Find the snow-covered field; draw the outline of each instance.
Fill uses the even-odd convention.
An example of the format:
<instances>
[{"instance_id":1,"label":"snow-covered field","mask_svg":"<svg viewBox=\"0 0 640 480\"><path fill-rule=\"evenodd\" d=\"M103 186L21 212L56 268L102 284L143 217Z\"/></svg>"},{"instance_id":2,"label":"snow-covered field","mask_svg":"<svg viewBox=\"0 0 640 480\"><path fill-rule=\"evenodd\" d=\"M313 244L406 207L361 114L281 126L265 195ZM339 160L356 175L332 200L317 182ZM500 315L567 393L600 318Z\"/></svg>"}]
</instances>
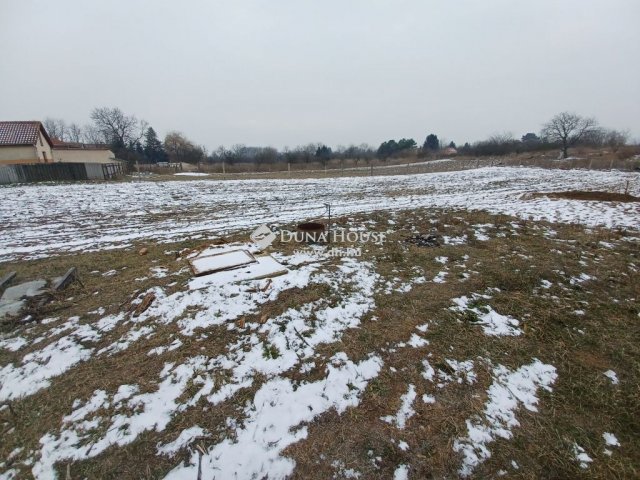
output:
<instances>
[{"instance_id":1,"label":"snow-covered field","mask_svg":"<svg viewBox=\"0 0 640 480\"><path fill-rule=\"evenodd\" d=\"M637 173L534 169L505 167L416 175L294 180L267 180L156 182L105 184L33 185L1 188L0 217L2 232L0 239L0 260L4 261L19 257L36 258L63 252L78 252L121 247L140 240L175 241L187 238L207 238L268 223L286 222L322 216L325 212L324 203L331 203L333 216L380 210L394 210L430 207L475 209L555 222L573 222L590 225L637 227L640 207L636 202L628 204L550 200L546 198L522 199L522 195L529 192L575 190L622 191L629 181L630 193L640 195L640 177Z\"/></svg>"},{"instance_id":2,"label":"snow-covered field","mask_svg":"<svg viewBox=\"0 0 640 480\"><path fill-rule=\"evenodd\" d=\"M438 328L453 328L460 335L470 334L490 345L528 341L529 312L515 318L494 301L503 293L494 283L486 290L464 290L467 279L480 277L489 256L478 259L455 250L466 248L466 236L446 238L447 256L423 248L434 257L400 271L385 256L384 245L372 258L331 258L323 246L312 253L273 253L287 268L287 274L272 279L220 284L201 277L196 281L184 280L185 261L166 251L168 268L150 262L149 277L158 283L142 291L132 288L134 306L152 291L156 302L137 318L126 313L117 302L70 316L63 313L0 336L0 350L9 360L0 363L0 410L4 439L16 446L0 462L0 479L20 478L27 472L37 479L57 479L54 468L99 459L142 442L167 466L162 476L171 479L216 479L283 479L295 472L297 464L289 449L311 437L313 422L331 412L340 418L361 405L372 382L398 374L399 391L372 421L393 433L389 441L404 461L382 459L380 451L366 453L369 471L378 472L384 462L394 478L413 478L414 456L424 452L407 432L421 427L414 420L430 408L444 408L458 389L484 386L469 395L478 405L444 446L456 460L456 473L462 477L471 476L497 452L494 443L514 438L524 413L537 414L542 395L553 393L561 377L556 363L521 348L523 359L514 362L507 348L490 357L484 349L471 355L457 353L451 345L433 345L429 335ZM614 172L560 171L520 168L489 168L469 171L408 176L282 181L276 180L206 181L10 187L2 189L0 259L39 258L62 253L121 248L141 239L167 242L190 238L207 238L268 223L281 223L321 216L328 201L335 216L384 210L394 214L422 207L480 210L554 222L637 229L640 221L639 204L628 204L520 198L528 192L574 190L621 190L629 181L630 193L640 194L638 174ZM61 414L39 428L36 441L24 446L20 427L11 420L16 405L39 397L82 368L90 370L116 358L122 367L129 362L148 366L144 370L124 368L110 384L88 375L79 380L94 386L81 396L67 390L54 401ZM408 295L416 288L453 292L440 310L443 319L425 318L419 310L408 312L395 340L364 344L356 356L342 342L350 333L381 324L379 298ZM597 277L558 270L554 281L540 280L540 294L586 290ZM478 243L520 235L518 225L468 224ZM610 457L620 446L615 427L599 425L598 446ZM577 468L588 469L592 459L574 437L565 440ZM337 460L331 463L335 478L367 478L361 467L348 467ZM603 259L556 251L566 271L570 260L589 267ZM279 305L282 296L317 289L323 294L294 304ZM558 248L571 249L551 228L535 226L534 230ZM618 388L617 372L597 367L605 389ZM93 272L102 283L119 282L123 271ZM382 225L370 224L393 232L395 223L391 218ZM278 305L277 313L260 316L269 305ZM419 359L401 368L403 355ZM225 411L224 420L209 421L217 411ZM410 382L400 375L416 370ZM603 243L604 252L617 246ZM81 293L93 300L94 291ZM507 254L527 257L520 251Z\"/></svg>"}]
</instances>

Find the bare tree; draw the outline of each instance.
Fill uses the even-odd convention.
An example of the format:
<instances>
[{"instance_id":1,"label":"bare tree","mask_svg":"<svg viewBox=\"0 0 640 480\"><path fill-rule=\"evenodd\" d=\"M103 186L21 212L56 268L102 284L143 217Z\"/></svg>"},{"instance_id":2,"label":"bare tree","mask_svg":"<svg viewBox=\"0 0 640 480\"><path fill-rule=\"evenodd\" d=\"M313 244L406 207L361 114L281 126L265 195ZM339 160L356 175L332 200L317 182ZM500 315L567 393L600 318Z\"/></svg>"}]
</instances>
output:
<instances>
[{"instance_id":1,"label":"bare tree","mask_svg":"<svg viewBox=\"0 0 640 480\"><path fill-rule=\"evenodd\" d=\"M68 128L64 120L47 117L42 123L49 136L57 139L63 141L67 140Z\"/></svg>"},{"instance_id":2,"label":"bare tree","mask_svg":"<svg viewBox=\"0 0 640 480\"><path fill-rule=\"evenodd\" d=\"M622 146L626 145L628 141L629 135L628 131L622 131L611 129L613 130L607 130L604 134L604 143L615 152Z\"/></svg>"},{"instance_id":3,"label":"bare tree","mask_svg":"<svg viewBox=\"0 0 640 480\"><path fill-rule=\"evenodd\" d=\"M147 128L147 122L143 120L139 120L133 115L126 115L118 108L99 107L94 109L90 114L96 128L108 142L114 145L122 147L130 146L141 140Z\"/></svg>"},{"instance_id":4,"label":"bare tree","mask_svg":"<svg viewBox=\"0 0 640 480\"><path fill-rule=\"evenodd\" d=\"M90 125L85 125L82 129L82 135L81 139L84 143L93 144L101 144L108 143L108 139L104 137L103 133L94 125L88 124Z\"/></svg>"},{"instance_id":5,"label":"bare tree","mask_svg":"<svg viewBox=\"0 0 640 480\"><path fill-rule=\"evenodd\" d=\"M592 134L599 129L596 119L583 117L569 112L563 112L553 117L548 123L543 126L542 135L550 141L561 143L563 158L568 158L568 148L574 145L584 138Z\"/></svg>"},{"instance_id":6,"label":"bare tree","mask_svg":"<svg viewBox=\"0 0 640 480\"><path fill-rule=\"evenodd\" d=\"M262 147L257 150L255 155L254 160L256 167L260 167L260 165L265 164L273 164L277 161L278 155L278 150L272 147Z\"/></svg>"},{"instance_id":7,"label":"bare tree","mask_svg":"<svg viewBox=\"0 0 640 480\"><path fill-rule=\"evenodd\" d=\"M82 142L84 133L82 129L79 125L75 123L71 123L68 128L68 140L71 142L80 143Z\"/></svg>"}]
</instances>

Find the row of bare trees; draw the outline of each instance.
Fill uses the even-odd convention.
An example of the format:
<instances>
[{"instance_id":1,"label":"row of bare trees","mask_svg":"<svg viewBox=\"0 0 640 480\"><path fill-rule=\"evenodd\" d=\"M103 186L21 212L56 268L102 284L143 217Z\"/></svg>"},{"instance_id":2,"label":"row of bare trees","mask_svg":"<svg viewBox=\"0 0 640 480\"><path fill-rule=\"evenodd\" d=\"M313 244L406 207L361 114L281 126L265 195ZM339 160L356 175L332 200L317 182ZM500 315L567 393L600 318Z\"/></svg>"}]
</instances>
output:
<instances>
[{"instance_id":1,"label":"row of bare trees","mask_svg":"<svg viewBox=\"0 0 640 480\"><path fill-rule=\"evenodd\" d=\"M502 155L521 152L559 149L563 158L568 158L570 148L578 146L595 147L595 148L606 147L615 153L621 147L627 144L629 139L628 132L619 130L602 128L594 118L581 116L571 112L561 112L544 124L539 136L534 133L528 133L518 140L510 133L495 134L485 140L477 142L471 145L467 143L458 149L461 154L477 156L494 155Z\"/></svg>"},{"instance_id":2,"label":"row of bare trees","mask_svg":"<svg viewBox=\"0 0 640 480\"><path fill-rule=\"evenodd\" d=\"M322 143L309 143L291 148L286 146L280 151L273 147L250 147L243 144L237 144L228 148L221 146L211 153L207 160L212 163L224 162L229 165L241 163L253 163L257 165L272 164L279 162L294 164L308 164L316 161L324 164L333 159L344 160L348 159L354 161L357 165L359 161L363 160L368 163L376 156L376 150L367 144L340 146L333 149Z\"/></svg>"},{"instance_id":3,"label":"row of bare trees","mask_svg":"<svg viewBox=\"0 0 640 480\"><path fill-rule=\"evenodd\" d=\"M198 145L178 131L169 131L162 142L158 139L155 130L145 121L114 107L101 107L93 109L90 115L91 123L83 126L73 123L68 124L62 119L46 118L43 123L50 136L69 142L78 142L96 144L108 144L117 157L133 163L185 162L192 163L211 162L267 164L279 162L296 163L320 162L324 164L333 159L358 161L363 160L369 164L374 157L384 159L394 155L433 155L444 145L435 134L430 134L421 149L413 139L383 142L377 150L367 144L344 146L339 146L333 149L321 143L311 143L279 151L272 147L249 147L240 143L228 148L221 146L208 156L205 147ZM500 155L523 151L560 149L564 158L568 157L569 149L577 145L606 146L615 151L629 140L625 131L603 129L595 119L563 111L544 125L539 136L530 132L519 140L508 134L493 135L489 139L471 144L467 143L457 149L460 153L470 155ZM451 142L448 147L455 147L455 143Z\"/></svg>"}]
</instances>

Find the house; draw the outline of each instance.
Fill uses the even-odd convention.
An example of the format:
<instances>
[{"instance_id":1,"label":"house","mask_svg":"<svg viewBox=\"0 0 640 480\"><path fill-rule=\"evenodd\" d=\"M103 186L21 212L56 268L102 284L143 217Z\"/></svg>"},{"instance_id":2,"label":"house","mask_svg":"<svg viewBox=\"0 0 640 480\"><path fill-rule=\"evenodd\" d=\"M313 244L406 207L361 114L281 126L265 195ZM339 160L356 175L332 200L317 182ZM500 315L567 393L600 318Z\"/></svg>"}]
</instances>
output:
<instances>
[{"instance_id":1,"label":"house","mask_svg":"<svg viewBox=\"0 0 640 480\"><path fill-rule=\"evenodd\" d=\"M2 121L0 124L0 165L7 164L19 164L52 163L54 159L52 150L53 144L41 122L37 121Z\"/></svg>"},{"instance_id":2,"label":"house","mask_svg":"<svg viewBox=\"0 0 640 480\"><path fill-rule=\"evenodd\" d=\"M100 144L89 144L65 142L54 138L49 137L42 123L38 121L5 121L0 123L0 165L51 163L88 163L107 164L120 163L108 146Z\"/></svg>"},{"instance_id":3,"label":"house","mask_svg":"<svg viewBox=\"0 0 640 480\"><path fill-rule=\"evenodd\" d=\"M113 152L106 145L100 144L90 144L66 142L54 138L52 139L53 147L53 157L55 162L70 163L99 163L103 164L118 163Z\"/></svg>"},{"instance_id":4,"label":"house","mask_svg":"<svg viewBox=\"0 0 640 480\"><path fill-rule=\"evenodd\" d=\"M449 156L453 156L457 155L458 152L456 148L450 147L446 147L448 148L443 149L442 153L445 155Z\"/></svg>"}]
</instances>

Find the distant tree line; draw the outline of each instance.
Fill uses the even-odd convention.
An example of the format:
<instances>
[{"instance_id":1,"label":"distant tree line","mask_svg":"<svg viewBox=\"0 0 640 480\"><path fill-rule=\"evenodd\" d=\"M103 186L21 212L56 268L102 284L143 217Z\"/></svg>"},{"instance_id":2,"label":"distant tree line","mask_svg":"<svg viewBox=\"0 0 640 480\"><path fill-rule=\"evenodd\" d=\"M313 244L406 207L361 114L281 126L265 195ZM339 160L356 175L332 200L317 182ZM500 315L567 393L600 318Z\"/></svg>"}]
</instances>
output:
<instances>
[{"instance_id":1,"label":"distant tree line","mask_svg":"<svg viewBox=\"0 0 640 480\"><path fill-rule=\"evenodd\" d=\"M223 162L229 165L240 163L252 163L258 166L280 162L295 164L318 162L325 165L332 160L350 160L357 165L361 160L368 164L374 159L385 161L391 158L414 156L428 157L457 154L476 156L504 155L521 152L560 149L564 158L568 158L568 149L575 146L609 147L614 151L627 143L628 134L623 131L606 129L599 126L595 119L564 112L557 115L544 125L539 135L530 131L517 140L511 133L496 134L484 140L456 147L455 142L442 140L434 133L429 133L420 147L413 138L392 139L383 142L376 148L366 144L343 146L332 148L322 143L311 143L292 148L286 147L280 151L273 147L249 146L237 144L228 148L221 146L209 154L204 146L198 145L179 131L169 131L161 142L156 132L147 122L114 107L102 107L93 109L90 115L91 123L82 126L59 119L46 118L43 123L50 136L68 142L108 145L118 158L125 160L132 166L137 163L185 162L194 164Z\"/></svg>"},{"instance_id":2,"label":"distant tree line","mask_svg":"<svg viewBox=\"0 0 640 480\"><path fill-rule=\"evenodd\" d=\"M376 157L376 151L367 144L345 146L339 146L334 149L322 143L311 143L299 146L293 148L285 147L280 151L273 147L253 147L242 144L237 144L227 148L223 146L218 147L207 159L210 163L217 163L224 162L228 165L247 163L252 163L258 165L271 164L281 162L293 164L306 164L316 162L326 165L331 160L353 160L356 164L363 159L367 163Z\"/></svg>"}]
</instances>

